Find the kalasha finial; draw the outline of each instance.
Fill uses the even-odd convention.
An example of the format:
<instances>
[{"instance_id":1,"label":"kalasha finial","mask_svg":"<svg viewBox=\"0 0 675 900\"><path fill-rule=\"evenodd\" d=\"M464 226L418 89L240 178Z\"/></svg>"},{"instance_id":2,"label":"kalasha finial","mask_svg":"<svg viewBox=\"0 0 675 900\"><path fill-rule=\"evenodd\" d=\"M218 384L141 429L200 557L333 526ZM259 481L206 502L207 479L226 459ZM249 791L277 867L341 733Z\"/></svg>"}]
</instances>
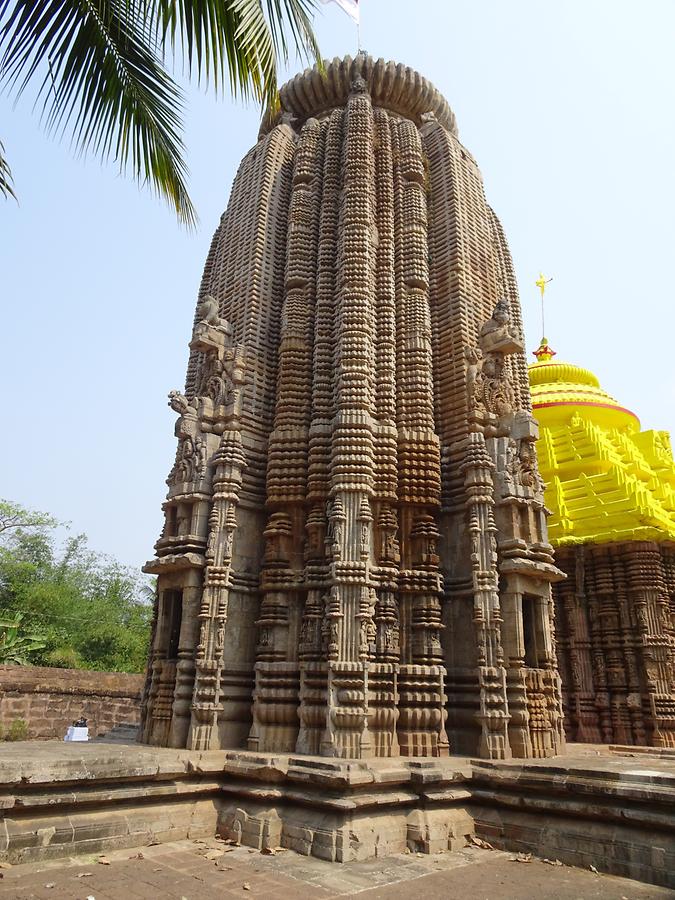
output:
<instances>
[{"instance_id":1,"label":"kalasha finial","mask_svg":"<svg viewBox=\"0 0 675 900\"><path fill-rule=\"evenodd\" d=\"M537 363L544 363L550 361L553 356L557 355L555 351L550 346L546 337L542 337L540 345L533 353L537 359Z\"/></svg>"}]
</instances>

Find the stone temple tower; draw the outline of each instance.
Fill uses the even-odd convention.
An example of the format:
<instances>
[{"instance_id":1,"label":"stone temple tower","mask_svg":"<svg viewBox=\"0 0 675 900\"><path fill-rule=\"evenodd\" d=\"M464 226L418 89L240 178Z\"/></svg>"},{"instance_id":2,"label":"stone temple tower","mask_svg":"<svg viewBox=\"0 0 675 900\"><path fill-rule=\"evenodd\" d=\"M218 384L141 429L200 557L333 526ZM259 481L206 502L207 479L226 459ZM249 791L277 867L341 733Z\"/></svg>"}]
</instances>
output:
<instances>
[{"instance_id":1,"label":"stone temple tower","mask_svg":"<svg viewBox=\"0 0 675 900\"><path fill-rule=\"evenodd\" d=\"M243 749L355 758L469 753L491 758L546 756L559 752L563 741L560 684L555 654L551 582L560 578L547 537L516 282L504 234L486 199L477 163L458 140L454 115L440 93L416 71L359 54L298 75L281 90L281 112L264 122L258 141L242 162L208 256L195 317L185 392L171 392L179 450L168 480L164 529L146 571L158 574L158 600L143 714L142 741L178 747Z\"/></svg>"}]
</instances>

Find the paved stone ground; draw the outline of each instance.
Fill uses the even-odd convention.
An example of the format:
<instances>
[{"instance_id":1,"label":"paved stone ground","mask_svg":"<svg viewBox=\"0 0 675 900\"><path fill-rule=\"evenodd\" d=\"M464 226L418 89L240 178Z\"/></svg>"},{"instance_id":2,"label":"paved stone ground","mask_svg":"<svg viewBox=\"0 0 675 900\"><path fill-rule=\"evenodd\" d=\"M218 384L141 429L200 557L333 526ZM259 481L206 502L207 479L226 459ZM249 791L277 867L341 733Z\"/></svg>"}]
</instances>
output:
<instances>
[{"instance_id":1,"label":"paved stone ground","mask_svg":"<svg viewBox=\"0 0 675 900\"><path fill-rule=\"evenodd\" d=\"M675 892L629 880L539 861L517 862L515 854L469 847L459 851L431 856L408 854L361 863L333 864L287 852L268 855L211 840L200 842L186 841L157 845L136 850L117 850L106 853L107 865L92 855L1 869L0 897L15 900L211 900L228 900L259 896L271 900L317 900L358 895L366 900L436 900L526 900L550 897L559 900L652 900L675 897Z\"/></svg>"}]
</instances>

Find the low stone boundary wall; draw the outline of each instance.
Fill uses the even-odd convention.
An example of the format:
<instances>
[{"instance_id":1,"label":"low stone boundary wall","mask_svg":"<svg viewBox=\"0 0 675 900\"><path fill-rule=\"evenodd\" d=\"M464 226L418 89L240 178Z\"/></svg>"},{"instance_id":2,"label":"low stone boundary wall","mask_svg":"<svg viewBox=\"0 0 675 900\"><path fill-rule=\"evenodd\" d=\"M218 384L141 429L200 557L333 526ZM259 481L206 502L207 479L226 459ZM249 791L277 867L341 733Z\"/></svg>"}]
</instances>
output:
<instances>
[{"instance_id":1,"label":"low stone boundary wall","mask_svg":"<svg viewBox=\"0 0 675 900\"><path fill-rule=\"evenodd\" d=\"M20 719L26 721L29 739L62 739L68 726L82 716L87 717L91 738L104 733L121 723L139 724L140 698L144 680L142 675L44 667L31 667L0 665L0 725L6 735L14 721Z\"/></svg>"}]
</instances>

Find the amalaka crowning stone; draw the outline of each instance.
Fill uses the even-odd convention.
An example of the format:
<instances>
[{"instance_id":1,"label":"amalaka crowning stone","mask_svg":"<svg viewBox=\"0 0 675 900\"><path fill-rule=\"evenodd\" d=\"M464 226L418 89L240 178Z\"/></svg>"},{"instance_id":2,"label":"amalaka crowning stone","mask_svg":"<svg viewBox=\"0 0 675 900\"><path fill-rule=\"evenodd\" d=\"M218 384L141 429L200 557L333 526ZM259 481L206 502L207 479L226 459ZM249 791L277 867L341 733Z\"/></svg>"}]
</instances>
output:
<instances>
[{"instance_id":1,"label":"amalaka crowning stone","mask_svg":"<svg viewBox=\"0 0 675 900\"><path fill-rule=\"evenodd\" d=\"M350 758L476 754L489 758L548 756L560 752L563 730L550 583L563 576L553 563L537 457L519 302L513 268L501 226L486 201L478 165L457 139L454 116L439 91L413 70L360 55L300 74L281 90L281 113L264 123L258 142L243 160L207 259L195 319L185 393L171 392L179 450L168 480L164 529L146 571L159 575L157 609L143 710L143 742L196 749L223 748Z\"/></svg>"}]
</instances>

